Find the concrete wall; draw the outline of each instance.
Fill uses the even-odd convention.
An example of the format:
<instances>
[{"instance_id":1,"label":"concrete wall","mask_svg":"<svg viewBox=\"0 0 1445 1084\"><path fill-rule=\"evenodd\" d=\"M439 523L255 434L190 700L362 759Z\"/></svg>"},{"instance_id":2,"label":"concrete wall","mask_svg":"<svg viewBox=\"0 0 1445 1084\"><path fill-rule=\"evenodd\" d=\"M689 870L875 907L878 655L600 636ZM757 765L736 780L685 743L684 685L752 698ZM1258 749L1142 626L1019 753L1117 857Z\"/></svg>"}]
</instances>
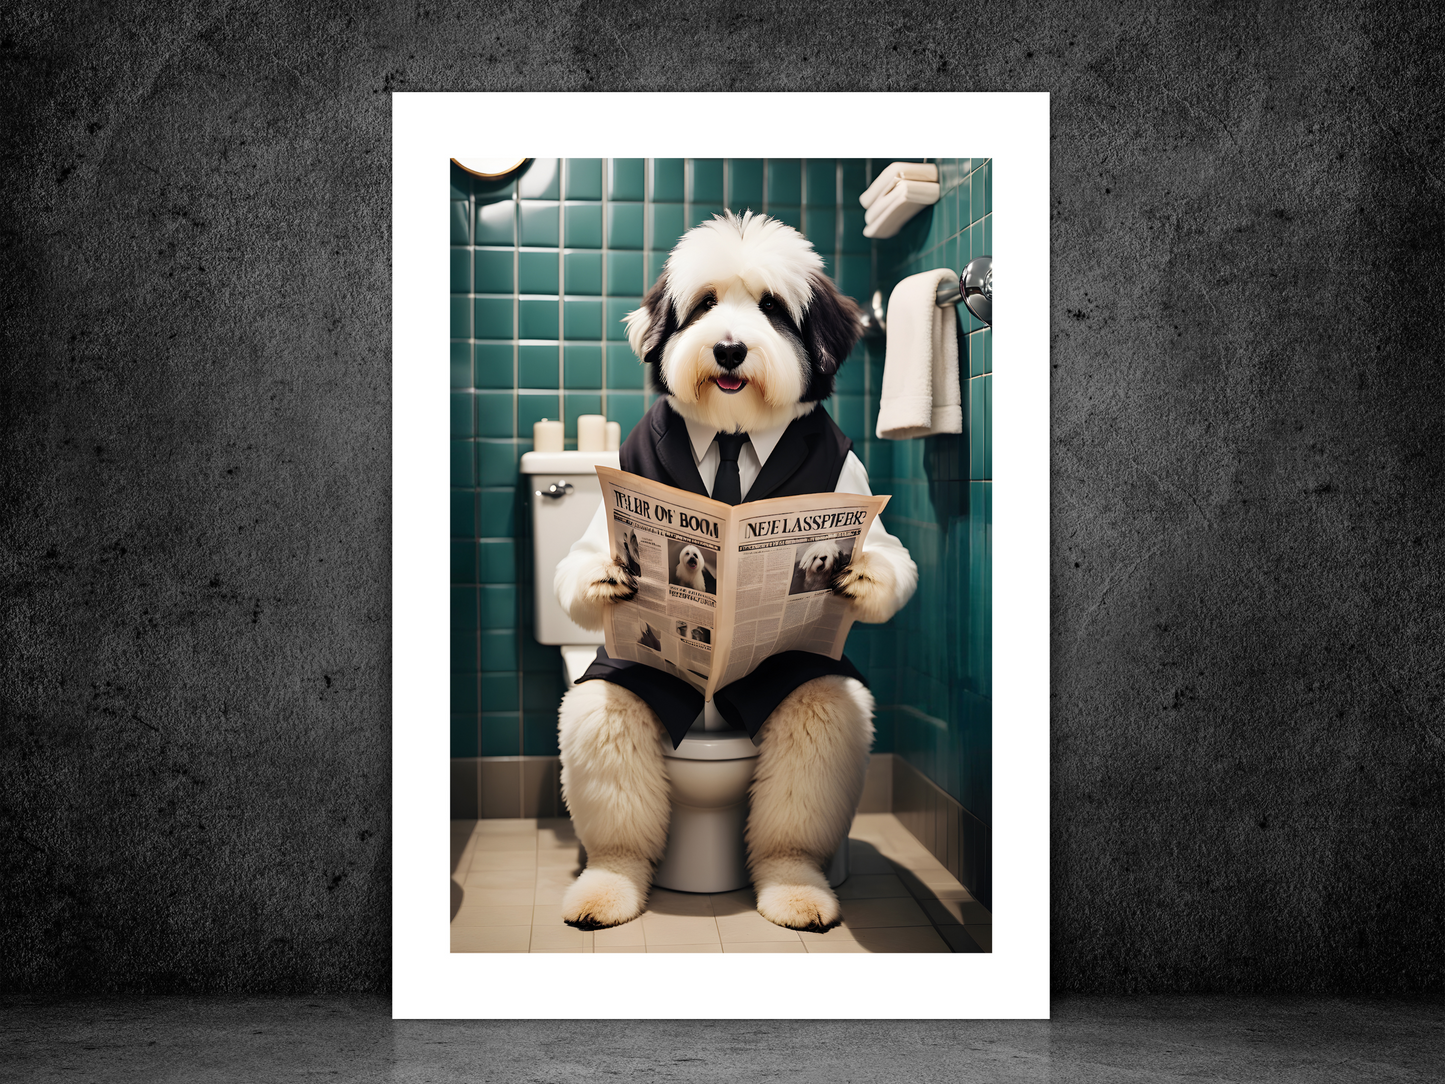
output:
<instances>
[{"instance_id":1,"label":"concrete wall","mask_svg":"<svg viewBox=\"0 0 1445 1084\"><path fill-rule=\"evenodd\" d=\"M384 987L389 973L389 97L393 89L1044 88L1053 90L1053 958L1058 989L1439 989L1445 956L1440 926L1444 824L1440 568L1445 568L1440 265L1443 237L1437 13L1319 4L1307 18L1265 8L1169 14L1095 3L1066 19L1043 8L859 11L851 32L826 35L804 9L769 12L764 22L680 20L660 4L629 8L607 33L600 8L367 14L135 4L105 15L27 4L2 23L4 173L0 539L6 597L0 626L1 980L10 989L357 990Z\"/></svg>"}]
</instances>

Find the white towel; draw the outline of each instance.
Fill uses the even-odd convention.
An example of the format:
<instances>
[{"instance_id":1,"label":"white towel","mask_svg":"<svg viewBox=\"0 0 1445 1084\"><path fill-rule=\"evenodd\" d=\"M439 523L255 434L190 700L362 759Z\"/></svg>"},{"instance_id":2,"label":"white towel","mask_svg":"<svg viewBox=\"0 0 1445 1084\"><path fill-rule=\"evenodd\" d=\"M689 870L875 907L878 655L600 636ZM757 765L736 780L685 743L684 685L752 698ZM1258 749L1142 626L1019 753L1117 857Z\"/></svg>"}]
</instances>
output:
<instances>
[{"instance_id":1,"label":"white towel","mask_svg":"<svg viewBox=\"0 0 1445 1084\"><path fill-rule=\"evenodd\" d=\"M932 163L895 162L884 168L859 198L860 203L866 210L878 199L887 193L899 180L914 180L932 182L937 182L938 176L937 165Z\"/></svg>"},{"instance_id":2,"label":"white towel","mask_svg":"<svg viewBox=\"0 0 1445 1084\"><path fill-rule=\"evenodd\" d=\"M896 235L905 223L925 207L938 202L940 187L937 183L914 181L904 181L898 183L890 192L868 209L865 215L864 237L884 239Z\"/></svg>"},{"instance_id":3,"label":"white towel","mask_svg":"<svg viewBox=\"0 0 1445 1084\"><path fill-rule=\"evenodd\" d=\"M907 277L894 286L887 309L885 362L876 432L879 438L900 440L940 433L961 433L963 429L956 314L953 306L941 307L935 302L939 285L957 274L943 267Z\"/></svg>"}]
</instances>

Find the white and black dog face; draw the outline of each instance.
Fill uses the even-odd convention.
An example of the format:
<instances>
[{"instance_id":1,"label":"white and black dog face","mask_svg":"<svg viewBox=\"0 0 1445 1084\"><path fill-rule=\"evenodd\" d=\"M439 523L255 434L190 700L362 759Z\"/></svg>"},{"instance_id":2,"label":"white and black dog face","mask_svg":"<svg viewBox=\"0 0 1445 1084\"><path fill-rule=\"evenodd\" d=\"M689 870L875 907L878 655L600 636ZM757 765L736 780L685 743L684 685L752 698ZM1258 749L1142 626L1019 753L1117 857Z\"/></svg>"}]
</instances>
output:
<instances>
[{"instance_id":1,"label":"white and black dog face","mask_svg":"<svg viewBox=\"0 0 1445 1084\"><path fill-rule=\"evenodd\" d=\"M838 567L840 555L839 545L830 540L815 542L805 550L799 561L799 568L803 570L805 590L818 590L828 586Z\"/></svg>"},{"instance_id":2,"label":"white and black dog face","mask_svg":"<svg viewBox=\"0 0 1445 1084\"><path fill-rule=\"evenodd\" d=\"M799 231L775 219L747 212L738 217L730 212L690 229L678 242L640 308L626 315L629 341L635 353L653 368L654 382L683 415L726 432L771 428L805 414L832 393L835 374L862 332L856 304L840 294L824 273L822 260Z\"/></svg>"}]
</instances>

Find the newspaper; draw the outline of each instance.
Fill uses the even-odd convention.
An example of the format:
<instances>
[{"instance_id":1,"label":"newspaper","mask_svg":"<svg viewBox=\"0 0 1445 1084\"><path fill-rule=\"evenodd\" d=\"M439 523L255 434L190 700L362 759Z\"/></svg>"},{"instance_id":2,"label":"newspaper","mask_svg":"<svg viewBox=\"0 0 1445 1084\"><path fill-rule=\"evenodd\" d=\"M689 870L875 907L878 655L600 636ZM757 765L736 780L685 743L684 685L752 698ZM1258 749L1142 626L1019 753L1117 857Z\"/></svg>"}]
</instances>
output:
<instances>
[{"instance_id":1,"label":"newspaper","mask_svg":"<svg viewBox=\"0 0 1445 1084\"><path fill-rule=\"evenodd\" d=\"M688 682L710 699L715 691L748 674L772 654L799 649L839 659L853 621L851 605L830 591L832 577L847 566L889 497L841 493L813 494L729 505L613 468L598 466L613 558L638 580L634 599L605 608L604 626L608 656L652 665Z\"/></svg>"}]
</instances>

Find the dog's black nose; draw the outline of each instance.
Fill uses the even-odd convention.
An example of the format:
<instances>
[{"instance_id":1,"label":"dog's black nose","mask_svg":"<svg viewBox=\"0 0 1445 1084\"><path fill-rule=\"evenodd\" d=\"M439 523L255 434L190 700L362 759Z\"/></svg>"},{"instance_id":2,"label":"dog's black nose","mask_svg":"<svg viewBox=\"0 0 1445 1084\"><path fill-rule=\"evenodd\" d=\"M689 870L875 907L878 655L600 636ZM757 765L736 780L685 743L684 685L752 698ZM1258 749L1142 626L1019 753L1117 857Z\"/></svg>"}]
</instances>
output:
<instances>
[{"instance_id":1,"label":"dog's black nose","mask_svg":"<svg viewBox=\"0 0 1445 1084\"><path fill-rule=\"evenodd\" d=\"M729 372L742 365L748 351L747 345L739 342L718 342L715 346L713 351L715 359L720 366Z\"/></svg>"}]
</instances>

